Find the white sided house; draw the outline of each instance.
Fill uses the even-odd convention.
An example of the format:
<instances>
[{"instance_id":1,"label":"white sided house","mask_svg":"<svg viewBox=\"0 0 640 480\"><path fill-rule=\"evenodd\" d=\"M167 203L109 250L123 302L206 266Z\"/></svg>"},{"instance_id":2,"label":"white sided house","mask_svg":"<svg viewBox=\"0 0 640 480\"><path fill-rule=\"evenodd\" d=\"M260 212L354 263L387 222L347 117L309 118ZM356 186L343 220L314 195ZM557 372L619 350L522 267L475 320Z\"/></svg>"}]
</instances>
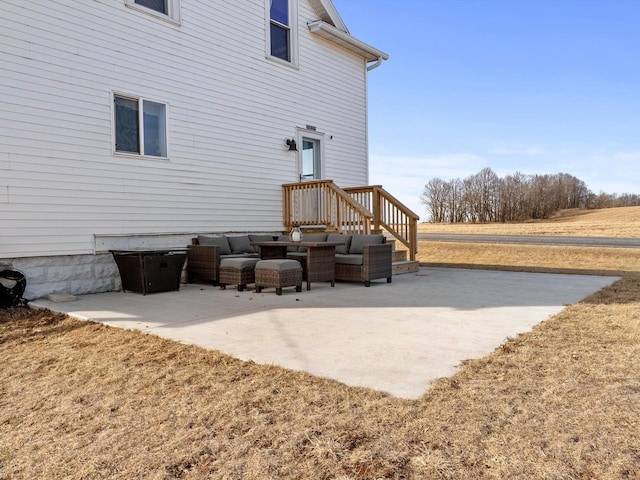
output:
<instances>
[{"instance_id":1,"label":"white sided house","mask_svg":"<svg viewBox=\"0 0 640 480\"><path fill-rule=\"evenodd\" d=\"M290 225L283 215L283 184L294 184L305 180L330 179L339 187L368 184L367 121L367 72L388 58L385 53L351 36L330 0L255 0L234 2L215 0L4 0L0 2L0 267L20 269L27 277L26 299L57 292L77 294L114 290L120 287L118 272L109 249L185 247L194 234L224 232L285 232Z\"/></svg>"}]
</instances>

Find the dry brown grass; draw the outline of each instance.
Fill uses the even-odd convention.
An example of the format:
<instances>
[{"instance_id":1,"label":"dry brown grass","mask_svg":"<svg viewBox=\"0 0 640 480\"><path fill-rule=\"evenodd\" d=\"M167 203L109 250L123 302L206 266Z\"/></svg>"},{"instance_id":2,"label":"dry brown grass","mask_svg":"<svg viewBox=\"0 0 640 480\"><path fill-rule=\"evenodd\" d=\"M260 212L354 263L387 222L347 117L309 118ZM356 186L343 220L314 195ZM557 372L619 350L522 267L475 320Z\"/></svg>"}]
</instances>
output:
<instances>
[{"instance_id":1,"label":"dry brown grass","mask_svg":"<svg viewBox=\"0 0 640 480\"><path fill-rule=\"evenodd\" d=\"M471 243L428 241L420 241L416 259L425 265L516 270L613 275L624 275L640 271L640 248L603 248L568 246L522 245L491 243ZM479 224L473 225L459 224L453 225L423 224L418 227L421 232L471 234L550 235L628 237L640 237L640 207L625 207L601 210L572 210L563 212L555 218L546 221L512 224Z\"/></svg>"},{"instance_id":2,"label":"dry brown grass","mask_svg":"<svg viewBox=\"0 0 640 480\"><path fill-rule=\"evenodd\" d=\"M625 278L505 344L483 359L467 361L456 376L438 381L420 400L409 401L270 366L242 362L219 353L156 338L152 336L25 309L0 311L0 479L79 479L112 478L142 479L203 478L255 479L486 478L587 479L640 478L640 374L636 365L640 354L640 279Z\"/></svg>"},{"instance_id":3,"label":"dry brown grass","mask_svg":"<svg viewBox=\"0 0 640 480\"><path fill-rule=\"evenodd\" d=\"M507 224L435 224L423 223L418 226L418 230L423 233L514 234L576 236L624 237L633 238L640 238L640 207L622 207L599 210L568 210L549 220Z\"/></svg>"},{"instance_id":4,"label":"dry brown grass","mask_svg":"<svg viewBox=\"0 0 640 480\"><path fill-rule=\"evenodd\" d=\"M419 400L409 401L280 368L244 362L222 354L140 333L24 309L0 310L0 478L5 479L279 479L631 479L640 477L640 277L629 273L624 278L506 343L485 358L466 361L455 376L437 381ZM466 249L455 260L470 264L484 250L486 266L502 262L510 269L508 258L528 261L532 270L547 262L550 247L502 246L489 252L487 245L456 244L450 247ZM581 258L580 268L639 271L636 254L590 248L570 255L570 269ZM566 248L546 268L565 268Z\"/></svg>"},{"instance_id":5,"label":"dry brown grass","mask_svg":"<svg viewBox=\"0 0 640 480\"><path fill-rule=\"evenodd\" d=\"M416 259L425 265L485 268L496 268L504 270L574 273L608 275L623 275L634 272L640 272L640 248L606 248L557 246L500 244L420 241Z\"/></svg>"},{"instance_id":6,"label":"dry brown grass","mask_svg":"<svg viewBox=\"0 0 640 480\"><path fill-rule=\"evenodd\" d=\"M246 478L250 479L313 478L367 479L372 478L599 478L640 478L640 374L636 365L640 354L640 279L626 278L573 306L505 344L484 359L467 361L456 376L438 381L419 401L407 401L274 367L246 363L221 354L135 332L24 309L0 311L0 477L8 479L179 478Z\"/></svg>"}]
</instances>

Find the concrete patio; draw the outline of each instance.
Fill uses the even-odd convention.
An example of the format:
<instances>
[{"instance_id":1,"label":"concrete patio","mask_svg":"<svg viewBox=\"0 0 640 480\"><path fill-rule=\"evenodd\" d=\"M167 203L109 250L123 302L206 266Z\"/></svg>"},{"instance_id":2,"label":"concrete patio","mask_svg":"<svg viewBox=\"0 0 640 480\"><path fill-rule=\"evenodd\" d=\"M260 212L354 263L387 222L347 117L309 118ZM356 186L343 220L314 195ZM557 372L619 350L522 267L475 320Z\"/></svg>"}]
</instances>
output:
<instances>
[{"instance_id":1,"label":"concrete patio","mask_svg":"<svg viewBox=\"0 0 640 480\"><path fill-rule=\"evenodd\" d=\"M421 267L417 274L394 276L392 285L376 280L369 289L359 284L339 283L333 288L327 283L313 283L312 290L299 293L288 287L280 297L271 288L258 295L251 291L237 292L233 287L223 291L214 286L194 284L183 285L180 291L146 295L118 292L80 296L76 302L55 303L42 299L31 302L32 306L43 307L119 327L136 329L163 337L220 351L242 359L284 367L334 379L349 385L367 387L405 398L416 398L423 394L434 379L452 375L462 360L482 357L511 337L526 331L571 304L615 281L618 277L608 277L433 268Z\"/></svg>"}]
</instances>

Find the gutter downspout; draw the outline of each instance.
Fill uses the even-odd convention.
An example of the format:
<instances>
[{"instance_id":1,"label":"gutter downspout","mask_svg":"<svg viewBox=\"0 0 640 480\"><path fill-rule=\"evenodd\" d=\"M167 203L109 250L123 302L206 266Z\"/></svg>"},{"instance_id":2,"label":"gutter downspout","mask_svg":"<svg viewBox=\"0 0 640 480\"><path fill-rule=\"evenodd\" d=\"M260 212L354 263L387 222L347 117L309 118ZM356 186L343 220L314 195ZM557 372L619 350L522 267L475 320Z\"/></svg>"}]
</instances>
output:
<instances>
[{"instance_id":1,"label":"gutter downspout","mask_svg":"<svg viewBox=\"0 0 640 480\"><path fill-rule=\"evenodd\" d=\"M381 65L382 61L383 61L382 57L378 57L376 61L373 63L369 65L367 65L367 71L370 71L376 68Z\"/></svg>"}]
</instances>

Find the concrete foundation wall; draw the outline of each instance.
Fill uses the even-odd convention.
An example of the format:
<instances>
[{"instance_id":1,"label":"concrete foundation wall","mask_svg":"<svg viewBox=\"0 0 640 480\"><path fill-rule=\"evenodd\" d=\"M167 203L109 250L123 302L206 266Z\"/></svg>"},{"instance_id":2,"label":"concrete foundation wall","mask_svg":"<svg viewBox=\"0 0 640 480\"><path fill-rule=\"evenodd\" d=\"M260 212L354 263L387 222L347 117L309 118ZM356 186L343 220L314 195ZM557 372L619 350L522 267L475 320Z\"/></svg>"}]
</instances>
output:
<instances>
[{"instance_id":1,"label":"concrete foundation wall","mask_svg":"<svg viewBox=\"0 0 640 480\"><path fill-rule=\"evenodd\" d=\"M85 294L119 290L121 286L119 272L111 254L99 254L97 255L81 255L7 259L0 260L0 269L9 268L18 270L25 274L27 282L24 298L31 300L53 293Z\"/></svg>"}]
</instances>

